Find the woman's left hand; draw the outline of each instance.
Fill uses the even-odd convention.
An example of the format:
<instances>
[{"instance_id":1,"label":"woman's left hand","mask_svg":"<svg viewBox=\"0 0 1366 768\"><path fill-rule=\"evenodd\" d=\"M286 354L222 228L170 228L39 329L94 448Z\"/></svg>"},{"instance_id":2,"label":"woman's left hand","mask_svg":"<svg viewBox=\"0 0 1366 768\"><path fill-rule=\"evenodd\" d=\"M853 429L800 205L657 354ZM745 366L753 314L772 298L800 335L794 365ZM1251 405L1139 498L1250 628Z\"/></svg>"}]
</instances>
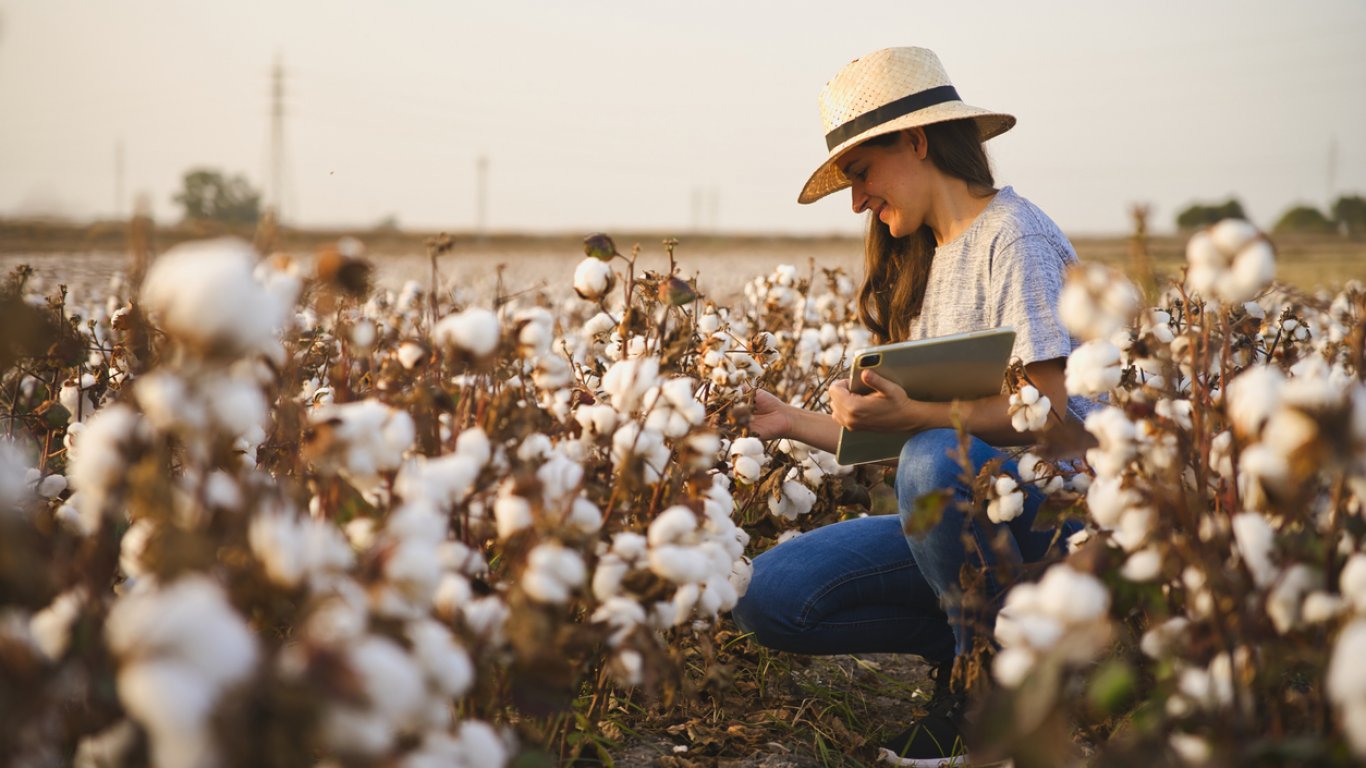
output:
<instances>
[{"instance_id":1,"label":"woman's left hand","mask_svg":"<svg viewBox=\"0 0 1366 768\"><path fill-rule=\"evenodd\" d=\"M863 383L874 391L861 395L851 391L847 380L839 380L830 386L830 396L832 414L836 422L850 430L883 432L916 431L921 428L917 417L925 404L909 399L902 387L870 370L861 372Z\"/></svg>"}]
</instances>

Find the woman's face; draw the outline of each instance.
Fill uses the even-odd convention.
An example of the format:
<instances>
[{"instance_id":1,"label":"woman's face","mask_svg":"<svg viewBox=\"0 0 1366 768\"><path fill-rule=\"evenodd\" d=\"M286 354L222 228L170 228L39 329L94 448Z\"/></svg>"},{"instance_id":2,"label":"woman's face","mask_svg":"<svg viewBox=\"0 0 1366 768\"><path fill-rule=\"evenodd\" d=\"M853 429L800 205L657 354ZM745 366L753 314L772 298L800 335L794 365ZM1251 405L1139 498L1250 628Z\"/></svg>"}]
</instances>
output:
<instances>
[{"instance_id":1,"label":"woman's face","mask_svg":"<svg viewBox=\"0 0 1366 768\"><path fill-rule=\"evenodd\" d=\"M925 223L930 199L928 178L932 164L927 158L927 144L923 129L916 128L897 133L897 139L891 144L863 143L846 152L838 161L839 168L851 182L852 206L854 212L872 211L889 229L893 236L902 237L915 232Z\"/></svg>"}]
</instances>

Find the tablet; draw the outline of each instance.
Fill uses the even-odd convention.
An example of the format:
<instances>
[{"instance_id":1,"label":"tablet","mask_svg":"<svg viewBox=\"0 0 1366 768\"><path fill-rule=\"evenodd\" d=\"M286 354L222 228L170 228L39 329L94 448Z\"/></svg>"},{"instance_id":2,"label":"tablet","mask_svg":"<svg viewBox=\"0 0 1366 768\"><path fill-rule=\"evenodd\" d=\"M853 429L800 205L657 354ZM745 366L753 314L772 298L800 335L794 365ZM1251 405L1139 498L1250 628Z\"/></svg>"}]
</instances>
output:
<instances>
[{"instance_id":1,"label":"tablet","mask_svg":"<svg viewBox=\"0 0 1366 768\"><path fill-rule=\"evenodd\" d=\"M940 402L977 399L1001 393L1005 374L1014 344L1015 333L1012 327L998 328L864 348L854 353L850 384L852 392L864 395L872 390L861 381L861 371L870 369L882 376L901 385L911 399ZM856 431L841 428L836 457L837 463L845 466L897 458L911 433Z\"/></svg>"}]
</instances>

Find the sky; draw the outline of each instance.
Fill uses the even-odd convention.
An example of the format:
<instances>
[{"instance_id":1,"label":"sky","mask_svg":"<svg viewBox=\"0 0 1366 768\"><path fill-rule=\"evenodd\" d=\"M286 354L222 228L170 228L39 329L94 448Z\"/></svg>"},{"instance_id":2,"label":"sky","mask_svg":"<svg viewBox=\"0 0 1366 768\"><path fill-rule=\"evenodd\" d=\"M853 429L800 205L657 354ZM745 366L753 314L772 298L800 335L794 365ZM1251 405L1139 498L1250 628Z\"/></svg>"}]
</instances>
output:
<instances>
[{"instance_id":1,"label":"sky","mask_svg":"<svg viewBox=\"0 0 1366 768\"><path fill-rule=\"evenodd\" d=\"M1267 228L1293 203L1325 206L1339 194L1366 194L1366 4L1359 0L1074 2L891 2L864 6L803 0L490 0L307 0L0 0L0 216L51 215L82 219L126 215L142 195L159 221L180 217L173 197L186 170L203 166L245 176L271 197L271 71L278 58L284 73L281 207L287 224L369 227L391 217L404 227L465 231L481 224L478 163L486 157L483 225L493 231L564 233L630 230L857 235L863 227L843 192L806 207L795 203L800 186L826 155L815 97L823 84L850 60L886 46L919 45L935 50L966 103L1017 115L1018 127L988 143L999 185L1011 185L1073 234L1125 233L1133 203L1150 205L1154 231L1170 231L1177 211L1191 203L1240 199L1253 222Z\"/></svg>"}]
</instances>

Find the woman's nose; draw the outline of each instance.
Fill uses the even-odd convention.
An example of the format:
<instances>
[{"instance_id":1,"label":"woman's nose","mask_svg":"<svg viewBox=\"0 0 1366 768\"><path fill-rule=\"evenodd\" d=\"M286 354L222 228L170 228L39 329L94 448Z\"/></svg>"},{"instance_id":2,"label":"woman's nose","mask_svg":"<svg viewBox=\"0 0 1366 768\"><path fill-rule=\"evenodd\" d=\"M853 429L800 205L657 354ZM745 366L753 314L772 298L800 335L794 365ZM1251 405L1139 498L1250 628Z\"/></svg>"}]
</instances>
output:
<instances>
[{"instance_id":1,"label":"woman's nose","mask_svg":"<svg viewBox=\"0 0 1366 768\"><path fill-rule=\"evenodd\" d=\"M857 182L851 185L852 209L855 214L861 213L866 207L868 200L868 196Z\"/></svg>"}]
</instances>

